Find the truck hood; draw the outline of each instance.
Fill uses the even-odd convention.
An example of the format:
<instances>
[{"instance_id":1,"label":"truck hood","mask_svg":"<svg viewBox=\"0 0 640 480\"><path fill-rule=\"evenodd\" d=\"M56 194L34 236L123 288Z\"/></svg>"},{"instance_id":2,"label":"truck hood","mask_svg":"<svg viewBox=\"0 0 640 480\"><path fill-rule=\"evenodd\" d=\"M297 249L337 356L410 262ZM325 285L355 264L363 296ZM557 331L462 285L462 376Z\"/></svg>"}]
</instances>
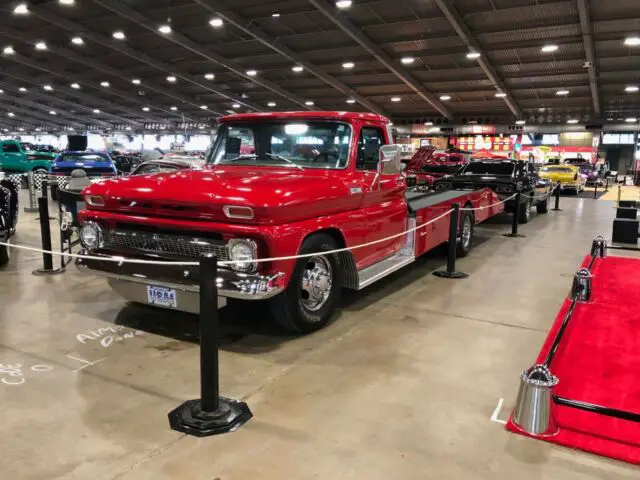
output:
<instances>
[{"instance_id":1,"label":"truck hood","mask_svg":"<svg viewBox=\"0 0 640 480\"><path fill-rule=\"evenodd\" d=\"M351 190L343 180L348 177L344 172L316 169L308 169L301 171L291 167L224 166L207 167L202 170L184 170L159 174L124 177L94 184L83 191L84 195L96 195L104 198L105 204L102 209L135 215L171 217L218 221L230 223L254 223L271 224L295 221L358 208L361 198L361 192ZM249 219L228 218L224 211L224 206L244 206L253 208L254 218Z\"/></svg>"}]
</instances>

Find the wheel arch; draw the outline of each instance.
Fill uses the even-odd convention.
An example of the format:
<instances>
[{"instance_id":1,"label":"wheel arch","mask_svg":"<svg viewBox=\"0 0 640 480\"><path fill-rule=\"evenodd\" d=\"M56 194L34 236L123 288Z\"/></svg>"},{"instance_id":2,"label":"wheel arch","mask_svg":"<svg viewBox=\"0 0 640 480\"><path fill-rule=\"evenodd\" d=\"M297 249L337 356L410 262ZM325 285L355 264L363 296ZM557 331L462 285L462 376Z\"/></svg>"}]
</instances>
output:
<instances>
[{"instance_id":1,"label":"wheel arch","mask_svg":"<svg viewBox=\"0 0 640 480\"><path fill-rule=\"evenodd\" d=\"M343 287L356 290L358 289L358 273L355 259L351 251L345 251L337 254L342 266ZM333 227L329 227L311 232L304 236L300 244L299 249L307 239L319 234L325 234L331 237L339 248L346 248L346 241L343 233L339 228Z\"/></svg>"}]
</instances>

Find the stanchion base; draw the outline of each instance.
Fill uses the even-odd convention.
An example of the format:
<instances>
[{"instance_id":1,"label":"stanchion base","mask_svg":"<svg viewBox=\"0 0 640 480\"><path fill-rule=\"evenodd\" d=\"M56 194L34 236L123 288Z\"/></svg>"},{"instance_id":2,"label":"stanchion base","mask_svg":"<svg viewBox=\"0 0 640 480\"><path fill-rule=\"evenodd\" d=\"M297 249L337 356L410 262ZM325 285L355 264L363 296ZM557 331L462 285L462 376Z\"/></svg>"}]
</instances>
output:
<instances>
[{"instance_id":1,"label":"stanchion base","mask_svg":"<svg viewBox=\"0 0 640 480\"><path fill-rule=\"evenodd\" d=\"M36 276L40 276L55 275L60 274L65 272L65 268L58 268L50 270L44 269L45 268L41 268L33 271L32 274Z\"/></svg>"},{"instance_id":2,"label":"stanchion base","mask_svg":"<svg viewBox=\"0 0 640 480\"><path fill-rule=\"evenodd\" d=\"M503 234L503 236L513 238L522 238L527 236L522 234L516 233L518 234L509 233L507 234Z\"/></svg>"},{"instance_id":3,"label":"stanchion base","mask_svg":"<svg viewBox=\"0 0 640 480\"><path fill-rule=\"evenodd\" d=\"M204 412L201 408L201 399L187 401L168 414L170 426L173 430L179 431L193 436L202 437L232 432L244 425L253 415L248 406L245 402L241 402L223 397L219 397L219 407L217 411L213 412Z\"/></svg>"},{"instance_id":4,"label":"stanchion base","mask_svg":"<svg viewBox=\"0 0 640 480\"><path fill-rule=\"evenodd\" d=\"M456 279L460 279L469 277L469 275L465 273L461 272L453 271L455 272L449 272L445 270L441 270L443 271L437 271L433 272L433 275L441 278Z\"/></svg>"}]
</instances>

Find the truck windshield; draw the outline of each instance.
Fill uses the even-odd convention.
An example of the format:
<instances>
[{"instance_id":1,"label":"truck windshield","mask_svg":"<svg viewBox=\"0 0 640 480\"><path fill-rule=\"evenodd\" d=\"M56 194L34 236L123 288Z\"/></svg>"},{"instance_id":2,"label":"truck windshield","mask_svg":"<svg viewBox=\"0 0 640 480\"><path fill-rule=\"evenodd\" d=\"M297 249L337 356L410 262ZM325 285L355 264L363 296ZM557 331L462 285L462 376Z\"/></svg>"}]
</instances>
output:
<instances>
[{"instance_id":1,"label":"truck windshield","mask_svg":"<svg viewBox=\"0 0 640 480\"><path fill-rule=\"evenodd\" d=\"M308 168L339 169L347 166L352 131L350 125L338 122L291 120L291 121L240 123L221 126L213 146L207 157L207 164L228 164L278 166L286 166Z\"/></svg>"},{"instance_id":2,"label":"truck windshield","mask_svg":"<svg viewBox=\"0 0 640 480\"><path fill-rule=\"evenodd\" d=\"M467 175L506 175L511 176L514 170L514 165L512 162L492 161L476 161L467 165L461 173Z\"/></svg>"}]
</instances>

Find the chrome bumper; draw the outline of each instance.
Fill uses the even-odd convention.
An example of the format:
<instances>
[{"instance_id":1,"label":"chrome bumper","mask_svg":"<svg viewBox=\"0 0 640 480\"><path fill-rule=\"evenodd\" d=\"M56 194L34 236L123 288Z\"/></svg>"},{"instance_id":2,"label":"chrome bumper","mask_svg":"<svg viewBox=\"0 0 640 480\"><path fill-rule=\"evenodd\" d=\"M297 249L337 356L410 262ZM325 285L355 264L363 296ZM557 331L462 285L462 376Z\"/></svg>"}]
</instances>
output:
<instances>
[{"instance_id":1,"label":"chrome bumper","mask_svg":"<svg viewBox=\"0 0 640 480\"><path fill-rule=\"evenodd\" d=\"M199 267L195 266L138 264L123 262L116 262L83 257L89 256L110 258L109 254L89 253L84 250L79 253L80 257L76 261L77 267L114 280L166 287L186 292L199 293ZM284 272L278 272L270 275L248 274L237 272L219 267L217 281L218 294L223 297L247 300L262 300L270 298L282 292L286 288Z\"/></svg>"}]
</instances>

